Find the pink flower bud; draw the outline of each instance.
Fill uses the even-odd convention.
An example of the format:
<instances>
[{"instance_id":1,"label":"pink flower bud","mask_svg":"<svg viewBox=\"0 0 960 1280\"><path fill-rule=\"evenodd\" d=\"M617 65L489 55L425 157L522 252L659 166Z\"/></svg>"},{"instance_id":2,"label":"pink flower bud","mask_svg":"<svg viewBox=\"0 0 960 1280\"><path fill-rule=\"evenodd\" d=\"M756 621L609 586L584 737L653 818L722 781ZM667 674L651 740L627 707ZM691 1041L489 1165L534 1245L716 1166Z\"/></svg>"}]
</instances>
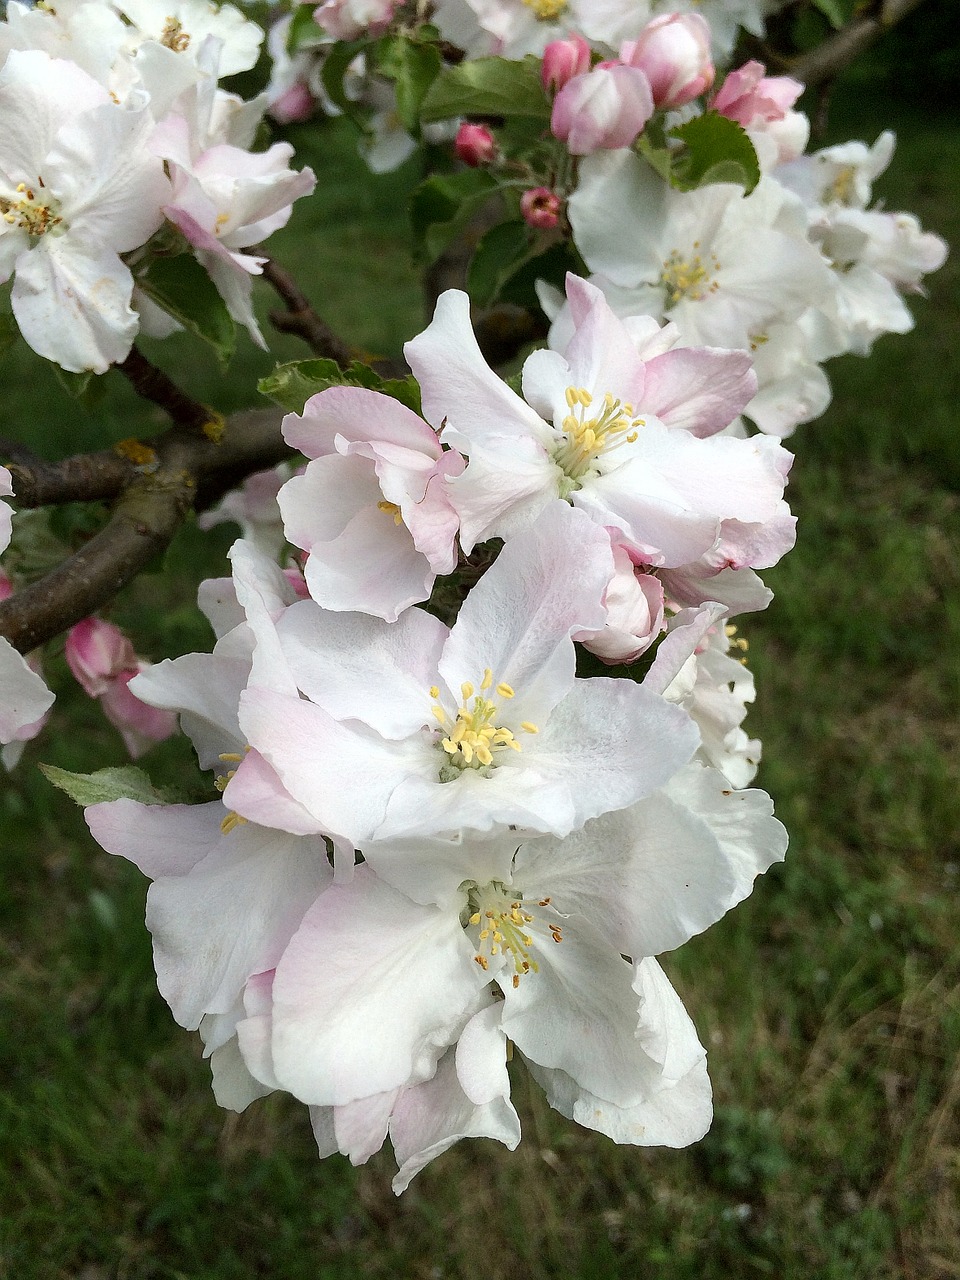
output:
<instances>
[{"instance_id":1,"label":"pink flower bud","mask_svg":"<svg viewBox=\"0 0 960 1280\"><path fill-rule=\"evenodd\" d=\"M12 582L4 570L0 569L0 602L9 598L13 593L13 586Z\"/></svg>"},{"instance_id":2,"label":"pink flower bud","mask_svg":"<svg viewBox=\"0 0 960 1280\"><path fill-rule=\"evenodd\" d=\"M497 154L497 146L493 135L485 126L465 122L460 125L454 142L455 150L459 159L470 167L478 167L491 163Z\"/></svg>"},{"instance_id":3,"label":"pink flower bud","mask_svg":"<svg viewBox=\"0 0 960 1280\"><path fill-rule=\"evenodd\" d=\"M606 63L568 82L556 96L551 117L551 129L555 137L565 142L572 155L586 155L602 149L616 149L630 146L643 129L655 109L649 83L643 71L617 63Z\"/></svg>"},{"instance_id":4,"label":"pink flower bud","mask_svg":"<svg viewBox=\"0 0 960 1280\"><path fill-rule=\"evenodd\" d=\"M68 632L65 647L65 657L72 673L88 695L92 697L101 697L120 673L126 670L137 672L137 658L131 642L116 625L91 616L76 625Z\"/></svg>"},{"instance_id":5,"label":"pink flower bud","mask_svg":"<svg viewBox=\"0 0 960 1280\"><path fill-rule=\"evenodd\" d=\"M674 109L689 102L711 87L715 74L710 51L710 28L700 14L664 14L654 19L645 26L637 40L624 43L619 56L623 62L644 71L649 80L655 105L660 109Z\"/></svg>"},{"instance_id":6,"label":"pink flower bud","mask_svg":"<svg viewBox=\"0 0 960 1280\"><path fill-rule=\"evenodd\" d=\"M589 44L580 35L572 34L569 38L556 40L548 43L544 51L541 69L541 80L546 90L559 90L571 79L588 71L591 63L591 52Z\"/></svg>"},{"instance_id":7,"label":"pink flower bud","mask_svg":"<svg viewBox=\"0 0 960 1280\"><path fill-rule=\"evenodd\" d=\"M177 727L177 718L174 712L149 706L138 699L128 688L128 684L138 672L138 666L119 674L110 684L101 698L101 706L106 717L120 733L132 759L138 759L153 743L165 740L175 732Z\"/></svg>"},{"instance_id":8,"label":"pink flower bud","mask_svg":"<svg viewBox=\"0 0 960 1280\"><path fill-rule=\"evenodd\" d=\"M788 76L766 77L764 65L752 59L737 70L729 72L710 104L712 109L746 127L783 120L803 91L804 86L798 81Z\"/></svg>"},{"instance_id":9,"label":"pink flower bud","mask_svg":"<svg viewBox=\"0 0 960 1280\"><path fill-rule=\"evenodd\" d=\"M560 198L546 187L538 187L527 190L521 197L521 214L528 224L539 229L551 229L557 226L562 205Z\"/></svg>"},{"instance_id":10,"label":"pink flower bud","mask_svg":"<svg viewBox=\"0 0 960 1280\"><path fill-rule=\"evenodd\" d=\"M316 108L317 103L307 84L301 80L297 80L271 103L268 109L270 115L281 124L305 121L312 116Z\"/></svg>"}]
</instances>

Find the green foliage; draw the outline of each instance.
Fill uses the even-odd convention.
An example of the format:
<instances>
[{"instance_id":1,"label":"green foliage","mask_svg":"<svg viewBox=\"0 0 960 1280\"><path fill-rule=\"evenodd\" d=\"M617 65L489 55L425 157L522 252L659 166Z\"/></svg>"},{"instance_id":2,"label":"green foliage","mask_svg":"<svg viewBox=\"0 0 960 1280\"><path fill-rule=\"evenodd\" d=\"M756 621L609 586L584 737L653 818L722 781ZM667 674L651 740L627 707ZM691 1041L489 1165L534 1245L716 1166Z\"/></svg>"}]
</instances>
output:
<instances>
[{"instance_id":1,"label":"green foliage","mask_svg":"<svg viewBox=\"0 0 960 1280\"><path fill-rule=\"evenodd\" d=\"M232 356L236 345L236 326L209 275L191 254L184 253L169 257L155 257L137 279L138 286L154 301L188 329L213 347L222 365L226 365Z\"/></svg>"},{"instance_id":2,"label":"green foliage","mask_svg":"<svg viewBox=\"0 0 960 1280\"><path fill-rule=\"evenodd\" d=\"M315 9L308 5L296 5L293 10L287 37L287 50L292 55L302 50L316 47L329 39L326 32L316 22L314 18Z\"/></svg>"},{"instance_id":3,"label":"green foliage","mask_svg":"<svg viewBox=\"0 0 960 1280\"><path fill-rule=\"evenodd\" d=\"M467 280L467 289L472 299L480 306L489 306L499 297L506 282L535 251L536 241L526 223L519 220L500 223L484 234L479 243L470 264Z\"/></svg>"},{"instance_id":4,"label":"green foliage","mask_svg":"<svg viewBox=\"0 0 960 1280\"><path fill-rule=\"evenodd\" d=\"M460 116L527 117L548 122L552 107L541 83L538 60L529 56L521 61L511 61L494 57L467 60L454 67L445 68L434 82L421 106L421 118L424 123Z\"/></svg>"},{"instance_id":5,"label":"green foliage","mask_svg":"<svg viewBox=\"0 0 960 1280\"><path fill-rule=\"evenodd\" d=\"M88 774L71 772L52 765L40 763L38 767L48 780L67 795L77 804L84 807L103 802L121 799L130 799L149 805L175 803L178 799L168 787L162 790L155 788L147 774L136 766L107 767Z\"/></svg>"},{"instance_id":6,"label":"green foliage","mask_svg":"<svg viewBox=\"0 0 960 1280\"><path fill-rule=\"evenodd\" d=\"M742 126L714 111L707 112L671 129L669 136L683 143L682 151L672 156L670 178L673 186L685 192L710 183L733 182L743 186L748 195L760 180L760 169L755 149Z\"/></svg>"},{"instance_id":7,"label":"green foliage","mask_svg":"<svg viewBox=\"0 0 960 1280\"><path fill-rule=\"evenodd\" d=\"M440 53L435 44L416 41L403 34L383 40L377 48L377 66L380 72L395 83L397 114L404 128L415 136L419 134L421 106L427 93L440 71L441 65Z\"/></svg>"},{"instance_id":8,"label":"green foliage","mask_svg":"<svg viewBox=\"0 0 960 1280\"><path fill-rule=\"evenodd\" d=\"M474 215L497 189L496 180L482 169L467 169L461 172L447 175L435 175L425 180L416 190L411 201L411 220L415 245L420 255L432 262L460 234Z\"/></svg>"},{"instance_id":9,"label":"green foliage","mask_svg":"<svg viewBox=\"0 0 960 1280\"><path fill-rule=\"evenodd\" d=\"M333 386L364 387L394 398L416 413L420 413L420 390L412 375L402 379L383 379L368 366L355 360L344 370L332 359L312 359L278 366L273 374L260 380L257 388L287 411L301 413L308 398Z\"/></svg>"}]
</instances>

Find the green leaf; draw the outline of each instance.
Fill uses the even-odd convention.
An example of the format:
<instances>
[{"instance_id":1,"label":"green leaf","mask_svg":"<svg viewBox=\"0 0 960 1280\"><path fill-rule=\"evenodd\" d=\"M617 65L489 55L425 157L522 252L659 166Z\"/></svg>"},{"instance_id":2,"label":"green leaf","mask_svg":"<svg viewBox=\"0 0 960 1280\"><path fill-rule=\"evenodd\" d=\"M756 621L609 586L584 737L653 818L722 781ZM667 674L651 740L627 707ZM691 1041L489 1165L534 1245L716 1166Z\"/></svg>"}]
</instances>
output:
<instances>
[{"instance_id":1,"label":"green leaf","mask_svg":"<svg viewBox=\"0 0 960 1280\"><path fill-rule=\"evenodd\" d=\"M381 42L378 52L378 71L395 82L397 114L404 128L411 134L418 135L420 109L424 98L441 69L441 57L436 45L416 42L404 36L397 36Z\"/></svg>"},{"instance_id":2,"label":"green leaf","mask_svg":"<svg viewBox=\"0 0 960 1280\"><path fill-rule=\"evenodd\" d=\"M451 175L436 175L423 182L414 193L411 202L411 219L415 243L422 256L432 261L458 236L475 212L498 188L495 179L484 170L468 169Z\"/></svg>"},{"instance_id":3,"label":"green leaf","mask_svg":"<svg viewBox=\"0 0 960 1280\"><path fill-rule=\"evenodd\" d=\"M186 253L171 257L157 257L149 264L145 272L137 277L137 283L149 297L181 323L186 328L213 346L222 365L226 365L234 353L236 341L236 328L224 302L207 272L192 255Z\"/></svg>"},{"instance_id":4,"label":"green leaf","mask_svg":"<svg viewBox=\"0 0 960 1280\"><path fill-rule=\"evenodd\" d=\"M736 182L743 185L747 194L755 188L760 178L759 162L753 146L743 127L713 110L671 129L669 136L683 142L683 151L673 156L671 181L676 188L687 191L712 182Z\"/></svg>"},{"instance_id":5,"label":"green leaf","mask_svg":"<svg viewBox=\"0 0 960 1280\"><path fill-rule=\"evenodd\" d=\"M58 365L53 365L54 372L63 389L73 398L79 400L83 398L94 375L90 370L78 373L65 370Z\"/></svg>"},{"instance_id":6,"label":"green leaf","mask_svg":"<svg viewBox=\"0 0 960 1280\"><path fill-rule=\"evenodd\" d=\"M79 805L84 806L125 798L149 805L156 805L177 802L178 798L169 790L155 788L146 773L136 766L109 767L87 774L75 773L54 766L41 763L39 768L51 783L63 791Z\"/></svg>"},{"instance_id":7,"label":"green leaf","mask_svg":"<svg viewBox=\"0 0 960 1280\"><path fill-rule=\"evenodd\" d=\"M356 40L348 42L338 42L330 47L330 51L324 59L321 76L324 87L332 102L349 118L363 128L363 115L358 109L357 103L348 98L345 91L344 80L348 68L358 53L368 48L371 42L367 40Z\"/></svg>"},{"instance_id":8,"label":"green leaf","mask_svg":"<svg viewBox=\"0 0 960 1280\"><path fill-rule=\"evenodd\" d=\"M470 265L467 278L467 290L471 298L481 307L490 306L498 297L504 284L533 252L535 243L529 227L522 221L508 221L495 226L482 237Z\"/></svg>"},{"instance_id":9,"label":"green leaf","mask_svg":"<svg viewBox=\"0 0 960 1280\"><path fill-rule=\"evenodd\" d=\"M456 66L446 68L434 81L422 104L421 119L424 123L459 116L527 116L548 121L551 113L551 104L541 83L538 59L528 56L519 62L493 57L465 61Z\"/></svg>"},{"instance_id":10,"label":"green leaf","mask_svg":"<svg viewBox=\"0 0 960 1280\"><path fill-rule=\"evenodd\" d=\"M843 26L853 17L857 7L856 0L813 0L813 4L828 20L835 29L839 29Z\"/></svg>"},{"instance_id":11,"label":"green leaf","mask_svg":"<svg viewBox=\"0 0 960 1280\"><path fill-rule=\"evenodd\" d=\"M412 375L402 379L383 379L367 365L354 360L345 371L332 359L312 359L279 365L270 375L258 381L258 390L288 411L301 413L307 400L319 392L334 386L348 386L363 387L394 398L417 414L421 412L420 389Z\"/></svg>"},{"instance_id":12,"label":"green leaf","mask_svg":"<svg viewBox=\"0 0 960 1280\"><path fill-rule=\"evenodd\" d=\"M302 4L295 6L287 35L287 50L291 55L305 48L310 48L329 41L329 35L315 22L314 15L315 10L311 5Z\"/></svg>"}]
</instances>

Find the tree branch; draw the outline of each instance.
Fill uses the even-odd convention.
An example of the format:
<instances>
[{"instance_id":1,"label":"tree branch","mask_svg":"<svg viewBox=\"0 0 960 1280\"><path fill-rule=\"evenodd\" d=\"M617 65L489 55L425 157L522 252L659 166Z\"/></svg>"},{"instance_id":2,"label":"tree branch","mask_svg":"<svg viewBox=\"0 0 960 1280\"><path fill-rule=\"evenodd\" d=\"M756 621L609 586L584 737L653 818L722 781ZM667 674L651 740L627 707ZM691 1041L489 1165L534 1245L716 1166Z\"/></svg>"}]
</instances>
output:
<instances>
[{"instance_id":1,"label":"tree branch","mask_svg":"<svg viewBox=\"0 0 960 1280\"><path fill-rule=\"evenodd\" d=\"M293 453L280 436L280 410L255 410L232 417L219 444L187 428L175 428L145 445L154 456L148 473L121 456L104 453L75 458L43 468L11 467L16 503L21 507L42 505L56 495L55 501L84 500L119 496L108 525L42 579L0 603L0 632L21 652L27 653L104 606L168 545L192 507L208 507L253 471L270 467Z\"/></svg>"},{"instance_id":2,"label":"tree branch","mask_svg":"<svg viewBox=\"0 0 960 1280\"><path fill-rule=\"evenodd\" d=\"M883 0L874 13L854 18L815 49L794 59L779 59L779 68L802 82L809 88L835 76L859 56L889 30L921 4L924 0Z\"/></svg>"},{"instance_id":3,"label":"tree branch","mask_svg":"<svg viewBox=\"0 0 960 1280\"><path fill-rule=\"evenodd\" d=\"M263 277L274 289L285 304L287 312L270 311L270 320L280 332L294 333L302 338L317 357L331 358L342 366L348 365L352 358L350 349L315 312L305 294L300 290L292 276L274 260L266 255L263 267Z\"/></svg>"}]
</instances>

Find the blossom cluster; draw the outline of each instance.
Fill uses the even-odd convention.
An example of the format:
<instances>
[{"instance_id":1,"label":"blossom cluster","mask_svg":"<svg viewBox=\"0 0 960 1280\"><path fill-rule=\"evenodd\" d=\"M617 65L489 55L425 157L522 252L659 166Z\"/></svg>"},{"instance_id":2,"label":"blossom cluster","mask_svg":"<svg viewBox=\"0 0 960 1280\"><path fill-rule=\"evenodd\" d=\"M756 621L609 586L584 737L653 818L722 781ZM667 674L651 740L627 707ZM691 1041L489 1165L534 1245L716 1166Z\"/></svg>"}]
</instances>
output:
<instances>
[{"instance_id":1,"label":"blossom cluster","mask_svg":"<svg viewBox=\"0 0 960 1280\"><path fill-rule=\"evenodd\" d=\"M285 142L251 149L268 101L277 121L303 120L326 93L368 117L367 155L377 169L399 161L438 123L463 166L446 189L501 201L525 266L559 246L588 270L536 280L550 336L507 381L484 358L466 292L449 289L404 354L414 377L389 383L332 374L281 427L295 461L251 477L199 523L239 522L230 576L204 581L198 603L217 637L212 650L148 665L113 623L90 617L70 630L65 660L137 756L181 725L209 779L206 803L172 804L142 790L87 807L93 837L150 877L147 910L160 989L181 1025L201 1032L219 1104L236 1111L277 1090L307 1105L320 1152L364 1162L390 1138L397 1161L396 1191L459 1138L487 1135L513 1149L521 1132L510 1090L521 1059L557 1111L622 1143L680 1147L704 1135L712 1114L704 1047L657 959L723 917L786 850L786 835L755 780L761 745L742 727L754 690L739 619L772 599L761 575L794 546L785 436L823 411L831 395L822 362L912 325L905 302L946 251L913 217L874 205L871 185L892 158L893 136L807 153L809 122L795 107L803 86L752 61L721 76L737 24L761 31L764 4L710 0L683 14L643 0L484 0L327 0L314 10L312 42L294 47L295 14L270 32L275 74L265 95L247 103L219 88L218 79L253 66L264 34L235 8L191 0L59 0L56 9L10 1L0 33L0 258L25 340L67 370L100 372L126 357L140 328L160 335L176 324L156 264L187 257L209 276L229 315L263 343L250 303L259 245L314 183ZM0 641L0 740L12 748L36 732L52 700L33 664ZM497 110L462 119L430 92L493 75ZM719 161L691 179L692 139L717 136ZM544 128L509 131L513 90ZM10 540L10 510L0 502L0 552ZM499 82L504 60L528 59Z\"/></svg>"},{"instance_id":2,"label":"blossom cluster","mask_svg":"<svg viewBox=\"0 0 960 1280\"><path fill-rule=\"evenodd\" d=\"M156 258L190 253L213 281L231 317L264 346L251 305L251 277L262 269L262 258L248 251L288 220L292 201L314 188L311 170L292 171L290 144L278 142L263 153L250 150L266 100L245 101L218 88L218 79L254 66L264 32L230 4L218 8L204 0L74 0L33 7L9 0L0 35L0 282L12 278L13 316L30 347L69 371L101 373L126 357L139 330L162 336L178 327L166 294L153 286L150 268Z\"/></svg>"},{"instance_id":3,"label":"blossom cluster","mask_svg":"<svg viewBox=\"0 0 960 1280\"><path fill-rule=\"evenodd\" d=\"M723 434L756 388L748 357L736 351L681 348L652 320L619 321L595 286L571 276L567 289L575 329L564 349L535 352L523 367L521 396L487 366L476 343L464 293L443 294L429 327L406 346L424 415L377 391L347 386L324 389L283 422L285 438L309 460L276 494L286 540L303 552L302 575L243 538L232 548L233 578L204 583L199 602L219 637L213 650L159 663L130 682L138 699L179 716L216 791L205 805L164 805L123 798L88 807L89 828L105 849L134 861L152 880L147 911L161 990L182 1025L201 1030L219 1103L235 1110L276 1089L307 1103L321 1154L341 1151L359 1164L390 1138L398 1161L397 1192L429 1161L463 1136L492 1136L512 1149L521 1137L507 1061L521 1058L558 1111L621 1142L682 1146L703 1135L712 1115L704 1048L656 959L719 919L785 851L786 837L764 792L749 789L759 752L740 727L752 688L729 617L768 599L758 574L793 544L793 521L782 495L791 458L776 440ZM642 679L577 674L577 646L614 665L652 656ZM447 622L438 617L446 583L462 583L471 560L481 572Z\"/></svg>"}]
</instances>

